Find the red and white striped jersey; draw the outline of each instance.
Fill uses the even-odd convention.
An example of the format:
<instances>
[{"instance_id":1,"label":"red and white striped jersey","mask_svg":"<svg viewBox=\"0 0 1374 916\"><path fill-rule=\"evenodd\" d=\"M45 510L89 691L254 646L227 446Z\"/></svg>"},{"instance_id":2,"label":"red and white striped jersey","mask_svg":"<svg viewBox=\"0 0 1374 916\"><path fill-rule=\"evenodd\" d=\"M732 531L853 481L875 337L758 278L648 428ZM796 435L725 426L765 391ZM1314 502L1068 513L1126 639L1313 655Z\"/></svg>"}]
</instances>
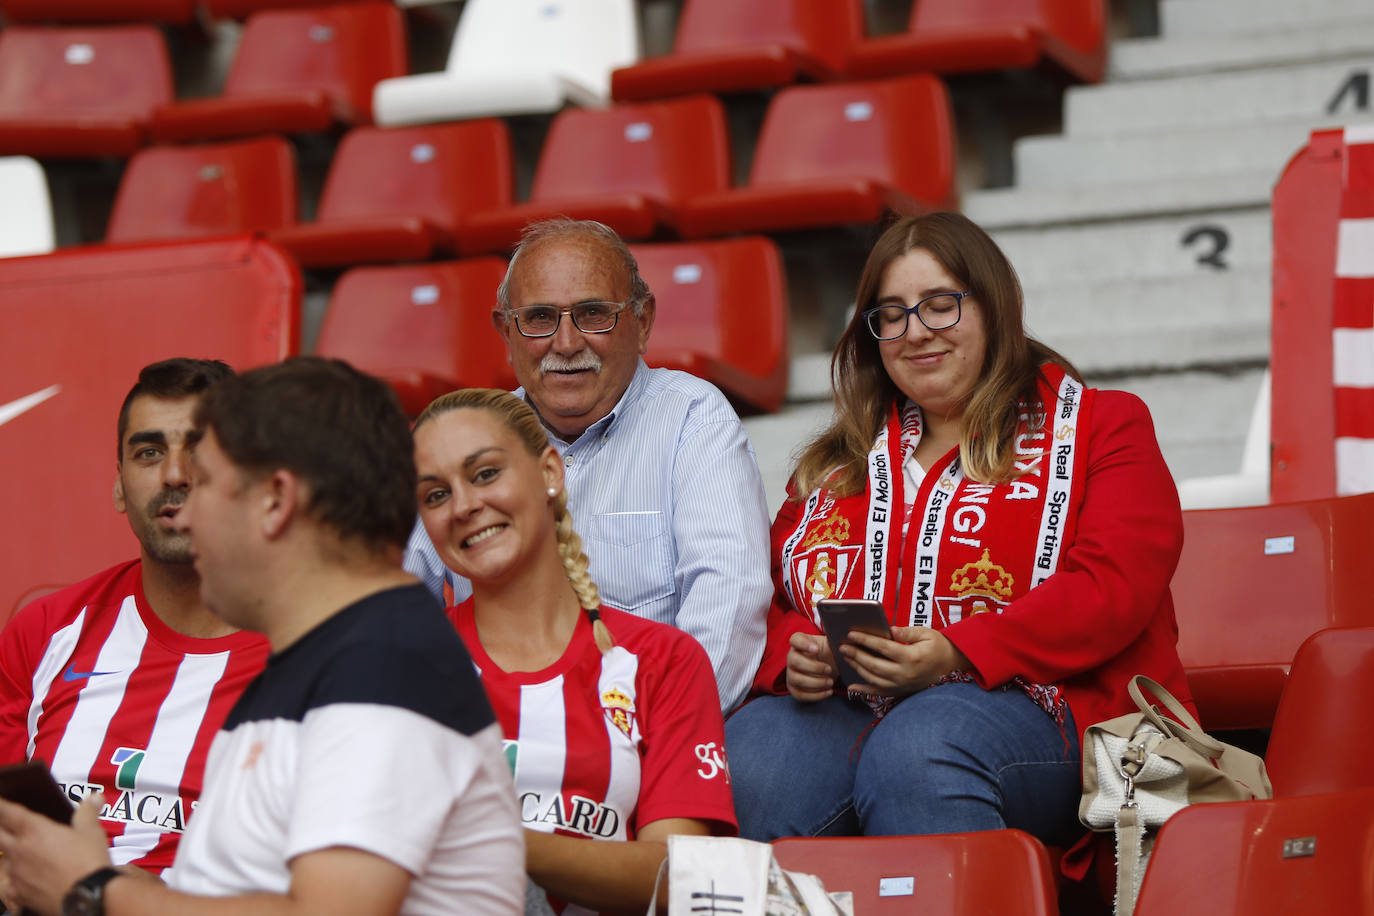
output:
<instances>
[{"instance_id":1,"label":"red and white striped jersey","mask_svg":"<svg viewBox=\"0 0 1374 916\"><path fill-rule=\"evenodd\" d=\"M448 611L474 660L505 737L507 758L512 767L524 825L530 829L608 840L634 839L640 826L664 818L690 818L712 822L716 833L733 833L736 828L720 712L713 673L704 650L691 637L676 628L603 607L601 613L617 644L604 656L596 645L587 618L581 618L562 657L543 671L506 673L493 663L479 644L471 600Z\"/></svg>"},{"instance_id":2,"label":"red and white striped jersey","mask_svg":"<svg viewBox=\"0 0 1374 916\"><path fill-rule=\"evenodd\" d=\"M196 639L174 632L149 609L143 590L140 562L135 559L36 600L18 612L0 635L0 764L35 759L46 761L73 803L94 792L104 793L103 817L115 865L133 863L158 873L172 864L177 841L199 798L206 756L216 731L243 688L262 668L269 652L266 640L254 633L238 633L215 639Z\"/></svg>"}]
</instances>

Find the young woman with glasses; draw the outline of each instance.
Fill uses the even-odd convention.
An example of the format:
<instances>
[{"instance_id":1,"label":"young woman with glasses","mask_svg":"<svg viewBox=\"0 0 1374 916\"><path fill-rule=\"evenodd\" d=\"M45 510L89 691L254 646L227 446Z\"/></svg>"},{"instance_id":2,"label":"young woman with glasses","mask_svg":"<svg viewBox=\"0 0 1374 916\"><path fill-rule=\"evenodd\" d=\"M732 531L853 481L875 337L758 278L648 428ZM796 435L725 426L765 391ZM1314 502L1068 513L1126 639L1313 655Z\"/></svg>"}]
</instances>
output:
<instances>
[{"instance_id":1,"label":"young woman with glasses","mask_svg":"<svg viewBox=\"0 0 1374 916\"><path fill-rule=\"evenodd\" d=\"M1066 359L1024 333L1021 290L1014 270L989 235L960 214L938 213L900 220L882 235L861 272L855 313L832 356L835 418L802 452L772 531L776 593L755 698L729 719L726 730L741 835L765 841L785 835L938 833L1016 827L1060 846L1077 840L1081 733L1087 725L1136 709L1126 690L1129 677L1144 672L1184 699L1190 695L1175 648L1176 630L1168 587L1183 535L1179 501L1144 404L1129 393L1088 389ZM836 660L821 630L817 602L824 598L877 599L891 624L891 639L853 630L839 651L864 680L849 690L836 680Z\"/></svg>"},{"instance_id":2,"label":"young woman with glasses","mask_svg":"<svg viewBox=\"0 0 1374 916\"><path fill-rule=\"evenodd\" d=\"M509 392L466 388L435 399L416 420L414 433L420 519L445 565L471 580L473 597L447 611L469 651L503 730L526 833L527 871L534 884L532 912L563 912L644 912L650 900L669 834L735 833L721 716L713 672L704 649L679 629L602 606L567 505L563 464L529 405Z\"/></svg>"}]
</instances>

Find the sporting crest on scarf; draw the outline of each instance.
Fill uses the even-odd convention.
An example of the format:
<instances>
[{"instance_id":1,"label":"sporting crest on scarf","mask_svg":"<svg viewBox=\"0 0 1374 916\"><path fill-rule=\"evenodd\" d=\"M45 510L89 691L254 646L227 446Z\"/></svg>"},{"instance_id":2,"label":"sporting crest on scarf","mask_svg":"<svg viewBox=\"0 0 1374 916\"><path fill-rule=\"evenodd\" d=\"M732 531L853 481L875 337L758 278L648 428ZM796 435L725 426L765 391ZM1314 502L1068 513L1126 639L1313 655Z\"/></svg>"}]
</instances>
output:
<instances>
[{"instance_id":1,"label":"sporting crest on scarf","mask_svg":"<svg viewBox=\"0 0 1374 916\"><path fill-rule=\"evenodd\" d=\"M808 531L799 545L790 568L795 593L804 596L813 610L819 600L843 594L848 585L853 570L859 562L862 546L850 542L850 521L837 513L834 499L826 499L816 508L821 520Z\"/></svg>"},{"instance_id":2,"label":"sporting crest on scarf","mask_svg":"<svg viewBox=\"0 0 1374 916\"><path fill-rule=\"evenodd\" d=\"M990 549L984 549L978 561L966 564L954 572L949 583L949 595L935 597L936 612L938 617L937 629L980 613L1001 613L1012 600L1015 577L991 560Z\"/></svg>"}]
</instances>

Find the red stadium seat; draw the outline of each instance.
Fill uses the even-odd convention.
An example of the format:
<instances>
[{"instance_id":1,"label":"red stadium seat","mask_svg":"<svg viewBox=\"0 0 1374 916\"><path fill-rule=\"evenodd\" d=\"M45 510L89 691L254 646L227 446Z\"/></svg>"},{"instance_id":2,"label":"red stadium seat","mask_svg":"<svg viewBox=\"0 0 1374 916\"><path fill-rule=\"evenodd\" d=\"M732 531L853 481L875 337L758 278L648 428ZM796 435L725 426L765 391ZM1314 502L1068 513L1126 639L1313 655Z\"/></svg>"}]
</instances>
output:
<instances>
[{"instance_id":1,"label":"red stadium seat","mask_svg":"<svg viewBox=\"0 0 1374 916\"><path fill-rule=\"evenodd\" d=\"M679 19L672 53L612 71L611 94L618 101L637 101L701 92L722 92L775 88L802 80L820 81L840 78L846 53L865 34L862 0L817 3L813 0L756 0L746 3L722 3L717 0L685 0Z\"/></svg>"},{"instance_id":2,"label":"red stadium seat","mask_svg":"<svg viewBox=\"0 0 1374 916\"><path fill-rule=\"evenodd\" d=\"M535 220L557 215L601 220L627 239L647 239L664 228L675 229L679 211L690 198L726 188L730 180L729 145L722 105L714 96L699 95L670 101L617 106L599 110L569 108L556 115L544 142L528 202L476 215L459 229L459 250L471 253L507 250L515 245L522 227Z\"/></svg>"},{"instance_id":3,"label":"red stadium seat","mask_svg":"<svg viewBox=\"0 0 1374 916\"><path fill-rule=\"evenodd\" d=\"M511 204L513 172L509 133L504 120L484 119L439 125L392 128L358 127L348 133L337 147L320 200L316 220L270 233L269 237L291 251L306 268L427 259L437 252L449 255L457 253L456 230L471 214Z\"/></svg>"},{"instance_id":4,"label":"red stadium seat","mask_svg":"<svg viewBox=\"0 0 1374 916\"><path fill-rule=\"evenodd\" d=\"M39 157L126 157L146 143L146 125L155 108L173 99L172 72L166 42L156 25L135 25L100 27L36 27L15 25L0 31L0 154L21 154Z\"/></svg>"},{"instance_id":5,"label":"red stadium seat","mask_svg":"<svg viewBox=\"0 0 1374 916\"><path fill-rule=\"evenodd\" d=\"M1136 916L1178 916L1182 914L1366 914L1374 913L1374 788L1337 793L1248 802L1200 804L1187 807L1168 820L1158 836L1135 909Z\"/></svg>"},{"instance_id":6,"label":"red stadium seat","mask_svg":"<svg viewBox=\"0 0 1374 916\"><path fill-rule=\"evenodd\" d=\"M406 38L401 13L389 2L360 2L308 9L265 10L250 16L243 29L236 55L222 93L215 97L186 100L157 108L149 130L159 142L225 138L265 133L308 133L372 122L372 88L378 80L407 72Z\"/></svg>"},{"instance_id":7,"label":"red stadium seat","mask_svg":"<svg viewBox=\"0 0 1374 916\"><path fill-rule=\"evenodd\" d=\"M264 10L333 5L340 0L201 0L209 16L218 19L243 19L257 12Z\"/></svg>"},{"instance_id":8,"label":"red stadium seat","mask_svg":"<svg viewBox=\"0 0 1374 916\"><path fill-rule=\"evenodd\" d=\"M1108 34L1108 14L1105 0L915 0L906 33L874 38L856 45L850 52L847 71L850 78L870 78L913 72L959 73L1050 68L1078 82L1097 83L1104 77Z\"/></svg>"},{"instance_id":9,"label":"red stadium seat","mask_svg":"<svg viewBox=\"0 0 1374 916\"><path fill-rule=\"evenodd\" d=\"M0 481L0 501L10 533L0 554L0 617L36 586L69 583L138 553L137 543L110 500L117 450L115 423L122 397L145 364L172 356L219 357L239 369L275 361L298 351L301 277L293 261L274 246L259 240L238 238L128 246L101 245L69 249L42 256L0 260L0 322L23 333L0 334L0 445L6 456L6 473Z\"/></svg>"},{"instance_id":10,"label":"red stadium seat","mask_svg":"<svg viewBox=\"0 0 1374 916\"><path fill-rule=\"evenodd\" d=\"M456 261L385 267L358 267L344 273L336 282L314 352L342 359L389 382L411 416L418 414L434 397L463 386L514 388L518 386L490 317L496 302L496 290L505 272L505 261L492 256Z\"/></svg>"},{"instance_id":11,"label":"red stadium seat","mask_svg":"<svg viewBox=\"0 0 1374 916\"><path fill-rule=\"evenodd\" d=\"M891 80L789 87L778 92L769 105L757 143L748 186L697 195L684 206L678 223L683 234L689 237L801 229L876 222L888 212L907 214L930 208L956 207L955 168L955 134L948 93L939 79L925 74Z\"/></svg>"},{"instance_id":12,"label":"red stadium seat","mask_svg":"<svg viewBox=\"0 0 1374 916\"><path fill-rule=\"evenodd\" d=\"M196 0L0 0L0 11L10 23L23 23L48 21L67 23L128 22L159 22L182 25L192 22L195 16Z\"/></svg>"},{"instance_id":13,"label":"red stadium seat","mask_svg":"<svg viewBox=\"0 0 1374 916\"><path fill-rule=\"evenodd\" d=\"M892 837L783 838L772 842L775 858L784 869L818 875L828 892L852 891L854 913L864 916L907 916L914 913L938 913L947 916L1056 916L1056 883L1045 847L1027 833L1009 829L959 834Z\"/></svg>"},{"instance_id":14,"label":"red stadium seat","mask_svg":"<svg viewBox=\"0 0 1374 916\"><path fill-rule=\"evenodd\" d=\"M295 157L289 142L279 136L272 136L242 141L194 146L160 146L144 148L131 158L122 177L105 238L109 242L133 242L262 231L294 223L297 211L297 185Z\"/></svg>"},{"instance_id":15,"label":"red stadium seat","mask_svg":"<svg viewBox=\"0 0 1374 916\"><path fill-rule=\"evenodd\" d=\"M1326 627L1374 625L1374 601L1366 577L1367 560L1374 550L1374 494L1266 506L1188 511L1184 513L1184 549L1171 586L1179 629L1178 648L1203 725L1210 730L1270 727L1296 651L1307 637Z\"/></svg>"},{"instance_id":16,"label":"red stadium seat","mask_svg":"<svg viewBox=\"0 0 1374 916\"><path fill-rule=\"evenodd\" d=\"M1265 756L1266 767L1277 797L1325 793L1358 788L1374 788L1374 770L1368 763L1374 756L1374 734L1368 726L1370 697L1374 695L1374 626L1323 629L1309 637L1297 651L1275 718Z\"/></svg>"},{"instance_id":17,"label":"red stadium seat","mask_svg":"<svg viewBox=\"0 0 1374 916\"><path fill-rule=\"evenodd\" d=\"M788 374L787 330L789 309L782 259L776 244L766 237L754 236L735 239L631 246L642 274L656 298L656 315L645 360L651 365L688 371L717 385L740 407L750 412L779 410L786 393Z\"/></svg>"},{"instance_id":18,"label":"red stadium seat","mask_svg":"<svg viewBox=\"0 0 1374 916\"><path fill-rule=\"evenodd\" d=\"M48 594L58 591L70 583L48 584L35 586L23 592L10 608L0 607L0 628L4 627L14 612L32 602Z\"/></svg>"}]
</instances>

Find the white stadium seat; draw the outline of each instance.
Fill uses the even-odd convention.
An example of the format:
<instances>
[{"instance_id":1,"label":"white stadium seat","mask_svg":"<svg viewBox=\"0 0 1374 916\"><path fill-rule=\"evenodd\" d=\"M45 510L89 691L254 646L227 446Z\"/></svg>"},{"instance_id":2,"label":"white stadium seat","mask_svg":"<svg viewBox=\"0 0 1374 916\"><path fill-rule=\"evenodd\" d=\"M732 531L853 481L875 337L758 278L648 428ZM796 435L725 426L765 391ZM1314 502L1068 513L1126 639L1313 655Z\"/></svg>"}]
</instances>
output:
<instances>
[{"instance_id":1,"label":"white stadium seat","mask_svg":"<svg viewBox=\"0 0 1374 916\"><path fill-rule=\"evenodd\" d=\"M479 117L555 112L568 102L584 106L603 106L609 103L611 70L635 63L640 55L636 0L467 0L458 21L445 71L381 80L374 88L373 107L377 123L384 126L456 120Z\"/></svg>"},{"instance_id":2,"label":"white stadium seat","mask_svg":"<svg viewBox=\"0 0 1374 916\"><path fill-rule=\"evenodd\" d=\"M26 156L0 157L0 257L45 254L55 249L55 231L48 185L43 167L35 160Z\"/></svg>"}]
</instances>

